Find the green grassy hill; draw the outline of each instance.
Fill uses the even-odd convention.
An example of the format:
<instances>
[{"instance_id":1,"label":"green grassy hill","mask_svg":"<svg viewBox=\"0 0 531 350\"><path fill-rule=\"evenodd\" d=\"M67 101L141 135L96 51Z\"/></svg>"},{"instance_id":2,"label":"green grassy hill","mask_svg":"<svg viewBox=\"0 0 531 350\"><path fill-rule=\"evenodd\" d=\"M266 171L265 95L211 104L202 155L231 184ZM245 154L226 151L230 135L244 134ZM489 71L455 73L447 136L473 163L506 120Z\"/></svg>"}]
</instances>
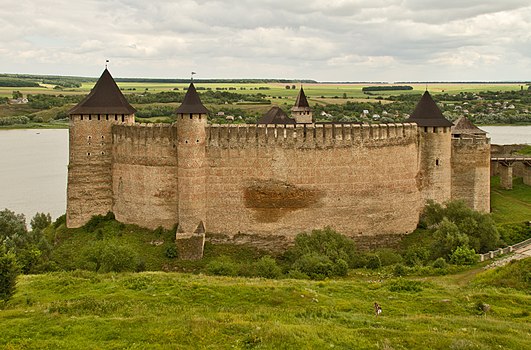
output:
<instances>
[{"instance_id":1,"label":"green grassy hill","mask_svg":"<svg viewBox=\"0 0 531 350\"><path fill-rule=\"evenodd\" d=\"M529 332L531 295L522 291L481 286L461 286L444 278L427 280L381 279L376 276L355 275L345 279L318 282L294 280L275 280L215 277L177 273L147 272L135 274L103 274L75 271L73 272L24 276L20 278L18 292L0 316L0 347L8 349L177 349L219 348L224 349L452 349L523 349L531 347ZM373 302L378 302L383 308L382 316L376 317L373 311ZM486 315L479 308L485 304L491 305Z\"/></svg>"}]
</instances>

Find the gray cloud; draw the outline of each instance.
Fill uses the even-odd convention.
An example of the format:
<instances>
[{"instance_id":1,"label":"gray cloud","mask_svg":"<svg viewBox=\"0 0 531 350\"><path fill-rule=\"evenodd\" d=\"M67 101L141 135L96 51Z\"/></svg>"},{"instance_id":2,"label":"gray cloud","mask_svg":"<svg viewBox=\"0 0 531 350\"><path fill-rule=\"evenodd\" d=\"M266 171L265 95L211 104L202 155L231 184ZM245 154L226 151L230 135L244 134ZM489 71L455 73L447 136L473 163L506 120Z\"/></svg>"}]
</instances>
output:
<instances>
[{"instance_id":1,"label":"gray cloud","mask_svg":"<svg viewBox=\"0 0 531 350\"><path fill-rule=\"evenodd\" d=\"M433 80L437 79L490 80L531 79L531 5L528 0L467 0L337 0L333 1L317 0L181 0L177 1L161 0L146 1L140 0L58 0L43 2L19 0L16 6L0 0L0 25L7 34L0 38L0 67L6 72L82 75L98 76L106 58L110 58L114 76L164 77L187 76L189 71L197 70L203 78L257 77L304 78L323 80Z\"/></svg>"}]
</instances>

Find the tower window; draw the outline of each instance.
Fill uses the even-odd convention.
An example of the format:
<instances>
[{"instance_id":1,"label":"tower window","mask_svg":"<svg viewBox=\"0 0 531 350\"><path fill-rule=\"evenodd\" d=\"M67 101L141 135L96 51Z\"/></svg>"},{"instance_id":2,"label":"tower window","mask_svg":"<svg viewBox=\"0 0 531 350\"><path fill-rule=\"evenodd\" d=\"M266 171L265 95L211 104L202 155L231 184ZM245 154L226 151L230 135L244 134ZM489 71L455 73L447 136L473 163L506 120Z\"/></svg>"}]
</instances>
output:
<instances>
[{"instance_id":1,"label":"tower window","mask_svg":"<svg viewBox=\"0 0 531 350\"><path fill-rule=\"evenodd\" d=\"M89 115L89 120L91 120L91 115Z\"/></svg>"},{"instance_id":2,"label":"tower window","mask_svg":"<svg viewBox=\"0 0 531 350\"><path fill-rule=\"evenodd\" d=\"M437 157L435 164L436 162L436 166L439 166L440 165L440 161Z\"/></svg>"},{"instance_id":3,"label":"tower window","mask_svg":"<svg viewBox=\"0 0 531 350\"><path fill-rule=\"evenodd\" d=\"M193 119L193 115L191 113L190 115L190 119Z\"/></svg>"},{"instance_id":4,"label":"tower window","mask_svg":"<svg viewBox=\"0 0 531 350\"><path fill-rule=\"evenodd\" d=\"M97 117L99 122L100 119L101 121L99 113Z\"/></svg>"},{"instance_id":5,"label":"tower window","mask_svg":"<svg viewBox=\"0 0 531 350\"><path fill-rule=\"evenodd\" d=\"M124 116L122 114L121 121L124 122Z\"/></svg>"},{"instance_id":6,"label":"tower window","mask_svg":"<svg viewBox=\"0 0 531 350\"><path fill-rule=\"evenodd\" d=\"M81 115L81 119L83 122L83 115Z\"/></svg>"}]
</instances>

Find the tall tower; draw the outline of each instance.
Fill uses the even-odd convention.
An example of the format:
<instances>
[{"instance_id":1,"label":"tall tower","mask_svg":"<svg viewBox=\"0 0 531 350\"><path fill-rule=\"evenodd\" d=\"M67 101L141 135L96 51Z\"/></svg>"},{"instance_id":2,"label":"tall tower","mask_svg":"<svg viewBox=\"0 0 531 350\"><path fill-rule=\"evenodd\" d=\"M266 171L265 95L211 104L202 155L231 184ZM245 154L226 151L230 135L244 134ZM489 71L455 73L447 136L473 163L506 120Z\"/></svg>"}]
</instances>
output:
<instances>
[{"instance_id":1,"label":"tall tower","mask_svg":"<svg viewBox=\"0 0 531 350\"><path fill-rule=\"evenodd\" d=\"M451 199L451 129L452 123L446 119L427 90L418 103L414 111L405 122L415 122L418 126L419 140L418 154L419 166L419 172L417 176L417 184L423 202L431 199L437 202L442 203Z\"/></svg>"},{"instance_id":2,"label":"tall tower","mask_svg":"<svg viewBox=\"0 0 531 350\"><path fill-rule=\"evenodd\" d=\"M478 128L469 120L464 116L455 121L455 125L452 129L452 157L451 161L452 165L452 200L461 199L470 207L475 210L490 213L490 161L491 157L490 142L486 132Z\"/></svg>"},{"instance_id":3,"label":"tall tower","mask_svg":"<svg viewBox=\"0 0 531 350\"><path fill-rule=\"evenodd\" d=\"M133 124L135 110L127 101L116 84L109 72L106 68L92 90L81 102L69 111L69 154L66 221L68 227L79 227L85 224L93 215L104 214L112 210L113 201L112 190L112 125L120 123Z\"/></svg>"},{"instance_id":4,"label":"tall tower","mask_svg":"<svg viewBox=\"0 0 531 350\"><path fill-rule=\"evenodd\" d=\"M295 119L297 123L313 123L313 115L302 86L301 87L295 103L294 107L291 108L291 116Z\"/></svg>"},{"instance_id":5,"label":"tall tower","mask_svg":"<svg viewBox=\"0 0 531 350\"><path fill-rule=\"evenodd\" d=\"M206 225L206 179L207 175L206 144L206 131L208 110L202 103L193 83L191 83L184 98L183 103L176 109L177 119L176 123L177 131L177 157L178 205L178 227L176 235L176 244L182 259L201 259L203 252Z\"/></svg>"}]
</instances>

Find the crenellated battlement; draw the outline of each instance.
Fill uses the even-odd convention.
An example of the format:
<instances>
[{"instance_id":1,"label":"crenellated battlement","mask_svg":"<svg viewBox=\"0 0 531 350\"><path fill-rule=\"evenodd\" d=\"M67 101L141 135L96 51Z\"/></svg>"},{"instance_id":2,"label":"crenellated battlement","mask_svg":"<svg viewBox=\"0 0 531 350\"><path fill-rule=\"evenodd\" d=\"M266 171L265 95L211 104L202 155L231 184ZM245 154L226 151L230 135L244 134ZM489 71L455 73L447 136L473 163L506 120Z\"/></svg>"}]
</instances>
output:
<instances>
[{"instance_id":1,"label":"crenellated battlement","mask_svg":"<svg viewBox=\"0 0 531 350\"><path fill-rule=\"evenodd\" d=\"M113 125L112 129L113 141L116 144L127 142L135 144L162 143L169 143L176 139L176 129L174 125L170 124L155 124L151 123L147 124L137 124L130 125L122 124Z\"/></svg>"},{"instance_id":2,"label":"crenellated battlement","mask_svg":"<svg viewBox=\"0 0 531 350\"><path fill-rule=\"evenodd\" d=\"M358 144L382 140L389 140L408 139L417 135L417 128L415 123L377 124L345 124L279 124L269 125L259 124L255 125L247 124L234 124L226 125L214 124L207 127L207 146L237 148L249 145L268 146L294 146L322 148L327 147L346 147L353 144Z\"/></svg>"},{"instance_id":3,"label":"crenellated battlement","mask_svg":"<svg viewBox=\"0 0 531 350\"><path fill-rule=\"evenodd\" d=\"M452 143L455 145L490 145L490 138L489 138L485 136L478 136L466 135L458 136L452 135Z\"/></svg>"}]
</instances>

